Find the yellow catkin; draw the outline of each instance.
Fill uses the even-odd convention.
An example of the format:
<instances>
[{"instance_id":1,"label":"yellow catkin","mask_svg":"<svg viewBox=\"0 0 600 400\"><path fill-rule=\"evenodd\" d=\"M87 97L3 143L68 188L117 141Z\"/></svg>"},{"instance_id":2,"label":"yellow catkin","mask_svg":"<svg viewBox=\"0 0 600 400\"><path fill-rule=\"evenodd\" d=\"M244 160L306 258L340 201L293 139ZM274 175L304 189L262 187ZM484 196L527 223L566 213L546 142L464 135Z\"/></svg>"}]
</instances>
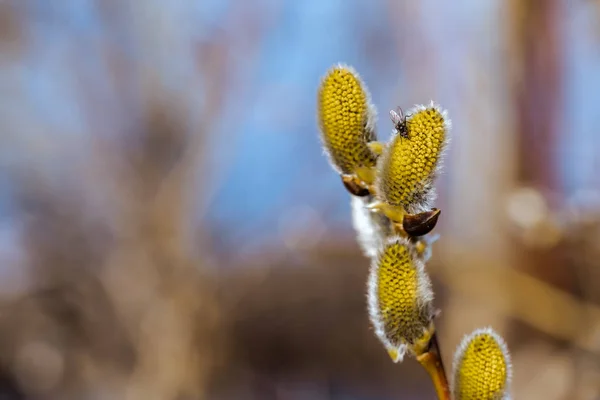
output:
<instances>
[{"instance_id":1,"label":"yellow catkin","mask_svg":"<svg viewBox=\"0 0 600 400\"><path fill-rule=\"evenodd\" d=\"M444 112L432 103L427 107L419 106L409 114L406 120L406 135L397 134L392 137L378 165L378 194L381 201L390 205L401 207L409 213L419 212L427 208L434 194L432 186L448 136L449 124Z\"/></svg>"},{"instance_id":2,"label":"yellow catkin","mask_svg":"<svg viewBox=\"0 0 600 400\"><path fill-rule=\"evenodd\" d=\"M507 398L511 371L509 354L502 338L490 329L481 329L474 332L463 340L456 353L453 370L453 391L455 400L499 400Z\"/></svg>"},{"instance_id":3,"label":"yellow catkin","mask_svg":"<svg viewBox=\"0 0 600 400\"><path fill-rule=\"evenodd\" d=\"M408 242L400 238L394 239L384 246L382 251L371 267L369 282L369 314L377 335L389 352L393 349L398 357L395 361L400 361L406 348L412 346L428 332L433 317L431 284L422 264L413 253Z\"/></svg>"},{"instance_id":4,"label":"yellow catkin","mask_svg":"<svg viewBox=\"0 0 600 400\"><path fill-rule=\"evenodd\" d=\"M376 157L367 145L368 142L375 140L373 113L370 103L369 94L357 73L350 67L339 65L329 70L321 83L318 93L318 116L322 141L334 169L343 174L354 174L359 167L374 167L376 163Z\"/></svg>"}]
</instances>

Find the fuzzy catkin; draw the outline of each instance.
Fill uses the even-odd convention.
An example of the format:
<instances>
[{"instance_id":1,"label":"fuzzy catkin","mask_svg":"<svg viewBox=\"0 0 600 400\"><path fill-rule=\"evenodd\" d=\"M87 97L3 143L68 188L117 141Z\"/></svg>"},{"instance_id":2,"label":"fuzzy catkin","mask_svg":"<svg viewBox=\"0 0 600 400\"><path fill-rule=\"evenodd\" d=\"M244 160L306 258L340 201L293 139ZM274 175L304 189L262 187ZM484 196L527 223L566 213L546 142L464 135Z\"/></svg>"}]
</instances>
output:
<instances>
[{"instance_id":1,"label":"fuzzy catkin","mask_svg":"<svg viewBox=\"0 0 600 400\"><path fill-rule=\"evenodd\" d=\"M376 163L376 157L366 144L375 139L374 124L374 109L370 102L370 96L366 87L362 82L358 74L349 66L339 65L328 71L321 83L318 93L318 117L323 145L334 169L343 174L351 174L361 167L374 167Z\"/></svg>"},{"instance_id":2,"label":"fuzzy catkin","mask_svg":"<svg viewBox=\"0 0 600 400\"><path fill-rule=\"evenodd\" d=\"M442 156L447 143L450 124L445 112L433 103L428 106L418 106L408 114L406 120L405 135L397 134L392 137L378 164L378 176L377 187L380 200L390 205L402 207L406 212L413 213L424 211L428 208L435 197L433 183L440 165Z\"/></svg>"},{"instance_id":3,"label":"fuzzy catkin","mask_svg":"<svg viewBox=\"0 0 600 400\"><path fill-rule=\"evenodd\" d=\"M508 393L511 374L511 365L509 353L503 339L491 329L479 329L464 338L456 352L453 367L453 392L455 400L499 400L508 399Z\"/></svg>"},{"instance_id":4,"label":"fuzzy catkin","mask_svg":"<svg viewBox=\"0 0 600 400\"><path fill-rule=\"evenodd\" d=\"M433 295L429 278L424 269L424 265L415 254L408 241L402 238L395 238L389 240L371 266L368 288L369 314L377 335L388 351L394 350L398 357L395 361L400 361L405 352L428 332L434 314L432 305Z\"/></svg>"}]
</instances>

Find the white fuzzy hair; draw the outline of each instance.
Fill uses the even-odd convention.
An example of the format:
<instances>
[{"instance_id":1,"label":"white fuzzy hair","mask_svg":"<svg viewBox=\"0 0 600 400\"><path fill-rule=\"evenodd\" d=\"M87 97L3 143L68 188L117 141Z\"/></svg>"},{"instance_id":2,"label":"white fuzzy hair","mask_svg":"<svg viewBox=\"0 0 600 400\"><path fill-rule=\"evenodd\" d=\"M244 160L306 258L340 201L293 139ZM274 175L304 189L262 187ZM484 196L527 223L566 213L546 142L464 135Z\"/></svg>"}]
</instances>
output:
<instances>
[{"instance_id":1,"label":"white fuzzy hair","mask_svg":"<svg viewBox=\"0 0 600 400\"><path fill-rule=\"evenodd\" d=\"M459 365L464 356L464 353L472 340L481 335L489 335L494 339L500 348L505 360L506 366L506 380L504 389L502 396L499 400L510 400L511 398L510 393L512 377L512 366L510 354L507 346L503 338L490 327L486 327L477 329L471 333L464 336L461 342L457 348L454 355L452 367L452 372L451 391L453 394L453 398L458 399L456 392Z\"/></svg>"},{"instance_id":2,"label":"white fuzzy hair","mask_svg":"<svg viewBox=\"0 0 600 400\"><path fill-rule=\"evenodd\" d=\"M372 196L359 197L355 196L351 196L351 209L353 226L356 232L359 245L366 256L372 259L378 256L384 244L389 231L389 221L385 216L373 212L366 207L372 199Z\"/></svg>"}]
</instances>

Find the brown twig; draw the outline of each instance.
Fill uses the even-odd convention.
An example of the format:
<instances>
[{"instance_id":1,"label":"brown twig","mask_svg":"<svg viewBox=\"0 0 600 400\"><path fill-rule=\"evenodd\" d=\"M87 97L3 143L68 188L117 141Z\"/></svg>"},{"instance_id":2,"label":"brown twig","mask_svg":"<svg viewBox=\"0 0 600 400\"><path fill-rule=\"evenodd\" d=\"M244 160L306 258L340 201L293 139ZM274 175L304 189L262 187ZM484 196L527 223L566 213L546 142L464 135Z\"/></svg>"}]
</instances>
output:
<instances>
[{"instance_id":1,"label":"brown twig","mask_svg":"<svg viewBox=\"0 0 600 400\"><path fill-rule=\"evenodd\" d=\"M440 353L439 344L437 340L437 335L435 332L431 338L428 351L427 351L422 354L417 356L417 360L427 371L433 383L437 396L439 400L451 400L449 387L444 367Z\"/></svg>"}]
</instances>

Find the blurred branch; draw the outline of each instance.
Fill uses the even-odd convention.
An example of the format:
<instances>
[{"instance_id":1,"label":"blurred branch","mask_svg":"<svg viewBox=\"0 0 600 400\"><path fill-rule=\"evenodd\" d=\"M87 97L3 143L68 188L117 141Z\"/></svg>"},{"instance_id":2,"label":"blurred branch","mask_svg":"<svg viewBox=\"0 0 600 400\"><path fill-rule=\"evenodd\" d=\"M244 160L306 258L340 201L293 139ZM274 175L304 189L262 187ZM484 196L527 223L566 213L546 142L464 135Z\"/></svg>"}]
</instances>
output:
<instances>
[{"instance_id":1,"label":"blurred branch","mask_svg":"<svg viewBox=\"0 0 600 400\"><path fill-rule=\"evenodd\" d=\"M25 31L23 28L23 17L18 6L17 7L13 1L4 1L0 3L0 52L4 55L10 55L14 56L20 51L24 50L25 35Z\"/></svg>"},{"instance_id":2,"label":"blurred branch","mask_svg":"<svg viewBox=\"0 0 600 400\"><path fill-rule=\"evenodd\" d=\"M495 309L507 316L515 318L537 329L558 339L567 341L584 350L600 356L600 345L597 341L597 335L600 330L600 307L580 300L571 295L520 271L498 264L486 257L470 254L455 255L461 267L454 266L451 270L442 267L438 264L434 264L433 274L449 287L451 291L470 299L473 303L484 304L492 313ZM487 268L478 268L484 264ZM494 286L488 283L494 281Z\"/></svg>"},{"instance_id":3,"label":"blurred branch","mask_svg":"<svg viewBox=\"0 0 600 400\"><path fill-rule=\"evenodd\" d=\"M540 1L536 0L513 0L510 4L510 18L508 22L509 41L512 52L509 59L514 71L513 89L517 116L517 136L519 140L519 172L521 181L526 184L538 186L548 191L555 191L559 189L556 167L558 129L560 123L562 104L563 58L563 11L559 0Z\"/></svg>"}]
</instances>

